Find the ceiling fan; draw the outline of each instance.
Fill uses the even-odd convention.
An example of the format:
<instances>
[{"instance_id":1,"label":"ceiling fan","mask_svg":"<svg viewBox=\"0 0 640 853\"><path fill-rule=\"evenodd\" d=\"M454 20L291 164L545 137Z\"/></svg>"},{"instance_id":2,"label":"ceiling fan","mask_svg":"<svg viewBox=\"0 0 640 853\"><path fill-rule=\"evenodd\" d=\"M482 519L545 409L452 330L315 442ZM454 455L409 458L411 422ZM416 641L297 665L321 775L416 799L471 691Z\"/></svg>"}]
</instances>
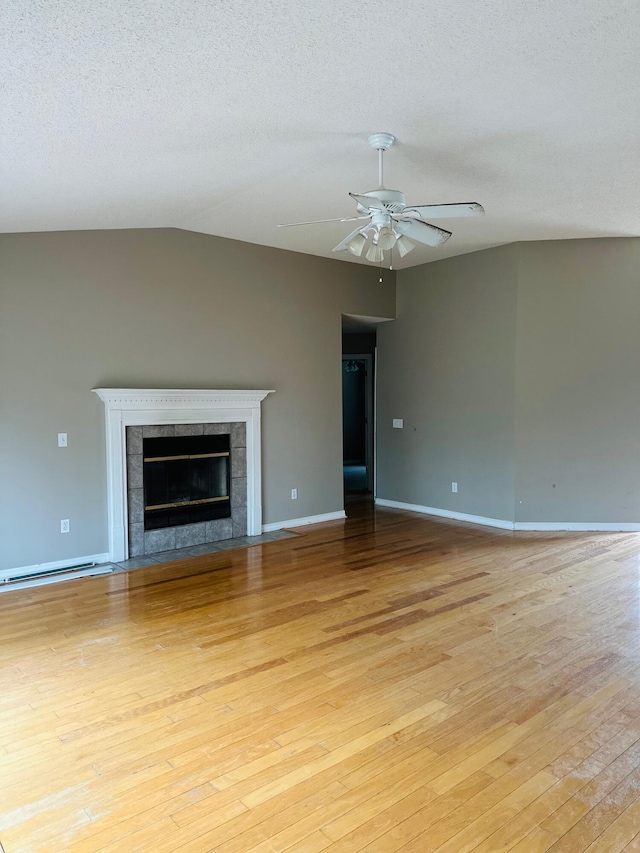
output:
<instances>
[{"instance_id":1,"label":"ceiling fan","mask_svg":"<svg viewBox=\"0 0 640 853\"><path fill-rule=\"evenodd\" d=\"M484 208L476 202L430 205L407 205L405 195L401 192L384 188L383 178L383 156L385 151L393 145L395 138L391 133L378 132L371 135L368 140L371 147L378 151L379 171L379 188L361 194L349 193L356 203L357 216L286 224L277 227L287 227L334 222L366 221L341 241L332 251L336 252L348 250L357 257L364 255L372 263L382 263L385 251L392 252L395 247L402 258L415 248L417 242L433 247L441 245L452 236L450 232L426 222L426 218L438 219L443 218L476 216L484 214Z\"/></svg>"}]
</instances>

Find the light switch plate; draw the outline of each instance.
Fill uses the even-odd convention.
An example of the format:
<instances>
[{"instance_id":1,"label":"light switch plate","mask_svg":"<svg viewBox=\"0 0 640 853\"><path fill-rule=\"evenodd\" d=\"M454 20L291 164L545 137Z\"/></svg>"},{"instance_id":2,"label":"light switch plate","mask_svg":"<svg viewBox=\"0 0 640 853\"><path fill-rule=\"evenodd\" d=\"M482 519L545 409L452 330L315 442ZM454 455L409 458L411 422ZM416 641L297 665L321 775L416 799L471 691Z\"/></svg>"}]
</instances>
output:
<instances>
[{"instance_id":1,"label":"light switch plate","mask_svg":"<svg viewBox=\"0 0 640 853\"><path fill-rule=\"evenodd\" d=\"M58 447L67 447L68 441L67 437L67 433L58 433Z\"/></svg>"},{"instance_id":2,"label":"light switch plate","mask_svg":"<svg viewBox=\"0 0 640 853\"><path fill-rule=\"evenodd\" d=\"M399 429L403 429L403 419L401 418L394 418L392 422L393 429L394 428Z\"/></svg>"}]
</instances>

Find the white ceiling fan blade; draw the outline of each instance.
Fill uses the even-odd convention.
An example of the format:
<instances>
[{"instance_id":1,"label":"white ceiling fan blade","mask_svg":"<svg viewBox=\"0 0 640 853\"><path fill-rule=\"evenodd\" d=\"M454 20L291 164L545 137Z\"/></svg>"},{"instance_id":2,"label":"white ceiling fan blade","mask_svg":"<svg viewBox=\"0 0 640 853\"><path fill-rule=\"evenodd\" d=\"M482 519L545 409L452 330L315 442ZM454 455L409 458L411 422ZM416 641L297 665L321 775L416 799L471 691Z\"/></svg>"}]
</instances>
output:
<instances>
[{"instance_id":1,"label":"white ceiling fan blade","mask_svg":"<svg viewBox=\"0 0 640 853\"><path fill-rule=\"evenodd\" d=\"M473 202L467 203L459 203L436 205L407 206L402 214L410 216L416 215L422 218L443 218L464 217L484 215L484 208L479 203Z\"/></svg>"},{"instance_id":2,"label":"white ceiling fan blade","mask_svg":"<svg viewBox=\"0 0 640 853\"><path fill-rule=\"evenodd\" d=\"M352 193L350 191L349 195L360 205L366 209L385 211L385 206L379 199L370 196Z\"/></svg>"},{"instance_id":3,"label":"white ceiling fan blade","mask_svg":"<svg viewBox=\"0 0 640 853\"><path fill-rule=\"evenodd\" d=\"M310 221L284 224L280 224L276 227L295 227L303 225L317 224L333 222L344 222L355 221L370 218L366 216L357 216L355 217L339 218Z\"/></svg>"},{"instance_id":4,"label":"white ceiling fan blade","mask_svg":"<svg viewBox=\"0 0 640 853\"><path fill-rule=\"evenodd\" d=\"M399 219L395 221L397 231L413 240L420 242L433 247L436 247L442 244L452 236L450 232L427 223L416 219Z\"/></svg>"},{"instance_id":5,"label":"white ceiling fan blade","mask_svg":"<svg viewBox=\"0 0 640 853\"><path fill-rule=\"evenodd\" d=\"M332 250L333 252L337 252L349 249L348 244L355 236L361 232L362 228L357 228L346 237L336 246Z\"/></svg>"}]
</instances>

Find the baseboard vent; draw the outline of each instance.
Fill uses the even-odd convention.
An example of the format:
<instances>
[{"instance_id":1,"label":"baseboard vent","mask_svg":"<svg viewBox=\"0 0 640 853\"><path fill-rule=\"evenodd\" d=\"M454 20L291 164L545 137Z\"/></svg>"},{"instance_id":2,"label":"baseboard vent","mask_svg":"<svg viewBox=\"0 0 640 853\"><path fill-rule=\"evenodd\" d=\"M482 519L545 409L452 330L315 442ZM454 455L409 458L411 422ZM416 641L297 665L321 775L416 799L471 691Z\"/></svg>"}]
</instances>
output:
<instances>
[{"instance_id":1,"label":"baseboard vent","mask_svg":"<svg viewBox=\"0 0 640 853\"><path fill-rule=\"evenodd\" d=\"M6 584L21 581L26 581L55 575L74 572L81 570L94 568L96 564L92 562L53 569L49 568L45 568L40 571L35 571L31 573L5 577L0 579L0 583Z\"/></svg>"},{"instance_id":2,"label":"baseboard vent","mask_svg":"<svg viewBox=\"0 0 640 853\"><path fill-rule=\"evenodd\" d=\"M78 565L55 568L47 568L27 574L5 577L0 579L0 593L6 591L27 588L69 580L76 578L114 573L114 567L110 565L99 566L94 563L84 563Z\"/></svg>"}]
</instances>

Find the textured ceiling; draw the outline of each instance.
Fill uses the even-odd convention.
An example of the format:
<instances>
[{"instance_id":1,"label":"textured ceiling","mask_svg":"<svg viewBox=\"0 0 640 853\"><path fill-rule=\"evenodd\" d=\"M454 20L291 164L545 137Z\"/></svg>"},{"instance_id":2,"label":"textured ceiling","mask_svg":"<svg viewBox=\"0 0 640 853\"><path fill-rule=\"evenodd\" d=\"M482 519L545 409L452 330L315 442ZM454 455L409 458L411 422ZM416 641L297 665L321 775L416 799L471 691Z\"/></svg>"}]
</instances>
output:
<instances>
[{"instance_id":1,"label":"textured ceiling","mask_svg":"<svg viewBox=\"0 0 640 853\"><path fill-rule=\"evenodd\" d=\"M277 223L352 215L355 206L346 193L370 190L377 185L377 158L366 137L378 130L393 132L399 140L386 156L386 185L403 191L413 204L480 201L488 211L484 219L438 221L455 234L441 249L418 248L400 267L518 240L640 234L640 4L635 0L563 2L556 0L453 0L438 4L418 0L369 4L319 0L4 0L0 19L1 123L0 232L106 228L177 227L325 256L353 226L341 223L277 230Z\"/></svg>"}]
</instances>

